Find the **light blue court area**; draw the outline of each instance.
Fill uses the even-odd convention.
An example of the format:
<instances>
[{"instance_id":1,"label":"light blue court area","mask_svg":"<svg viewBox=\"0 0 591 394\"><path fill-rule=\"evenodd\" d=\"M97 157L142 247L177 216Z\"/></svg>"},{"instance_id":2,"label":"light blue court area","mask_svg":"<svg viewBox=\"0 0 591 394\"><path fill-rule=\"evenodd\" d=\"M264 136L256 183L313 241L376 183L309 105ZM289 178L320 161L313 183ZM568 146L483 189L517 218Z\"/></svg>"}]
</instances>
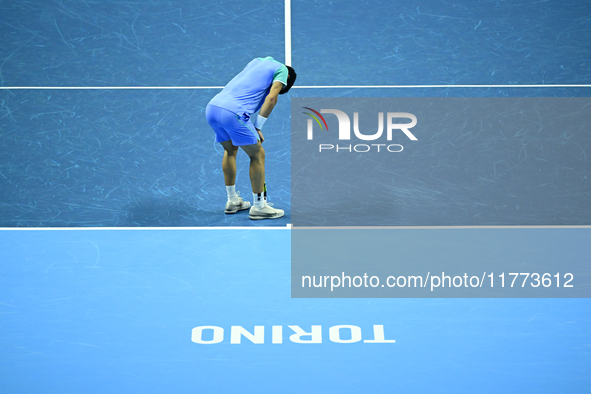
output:
<instances>
[{"instance_id":1,"label":"light blue court area","mask_svg":"<svg viewBox=\"0 0 591 394\"><path fill-rule=\"evenodd\" d=\"M591 304L588 299L290 299L290 230L139 230L5 230L0 232L0 356L0 393L163 393L284 393L499 392L583 393L590 387L589 367L591 360ZM381 326L384 341L395 339L395 343L371 343L381 336ZM309 341L320 338L320 343L296 343ZM202 335L194 336L196 327Z\"/></svg>"}]
</instances>

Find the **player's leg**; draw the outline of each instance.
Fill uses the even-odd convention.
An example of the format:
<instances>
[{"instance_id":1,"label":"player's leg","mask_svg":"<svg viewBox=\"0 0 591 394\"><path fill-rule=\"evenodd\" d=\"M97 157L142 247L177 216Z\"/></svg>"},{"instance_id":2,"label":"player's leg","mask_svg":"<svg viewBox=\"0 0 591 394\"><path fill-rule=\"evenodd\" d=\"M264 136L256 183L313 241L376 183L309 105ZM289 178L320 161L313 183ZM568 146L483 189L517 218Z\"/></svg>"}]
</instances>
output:
<instances>
[{"instance_id":1,"label":"player's leg","mask_svg":"<svg viewBox=\"0 0 591 394\"><path fill-rule=\"evenodd\" d=\"M266 219L272 219L281 217L284 215L284 211L280 209L275 209L271 207L271 204L267 204L266 200L265 177L265 151L260 141L255 144L240 146L247 154L250 159L250 167L249 171L253 193L254 204L251 208L249 214L251 219L255 220Z\"/></svg>"},{"instance_id":2,"label":"player's leg","mask_svg":"<svg viewBox=\"0 0 591 394\"><path fill-rule=\"evenodd\" d=\"M222 168L224 175L224 179L228 198L225 209L225 213L229 214L233 214L240 210L245 210L250 208L250 202L246 201L239 197L239 192L235 191L236 171L236 156L239 148L233 144L224 124L227 123L227 111L220 108L208 105L206 108L206 118L209 124L213 129L216 135L216 142L219 142L224 148L224 156L222 160Z\"/></svg>"},{"instance_id":3,"label":"player's leg","mask_svg":"<svg viewBox=\"0 0 591 394\"><path fill-rule=\"evenodd\" d=\"M225 186L230 186L235 185L236 179L236 161L237 153L239 148L233 145L231 140L221 142L221 144L224 148L224 154L222 162L222 168L224 175Z\"/></svg>"},{"instance_id":4,"label":"player's leg","mask_svg":"<svg viewBox=\"0 0 591 394\"><path fill-rule=\"evenodd\" d=\"M257 142L256 144L240 146L246 152L250 159L250 163L249 174L251 182L252 190L254 194L264 194L265 174L265 151L260 142Z\"/></svg>"},{"instance_id":5,"label":"player's leg","mask_svg":"<svg viewBox=\"0 0 591 394\"><path fill-rule=\"evenodd\" d=\"M235 186L236 178L236 160L238 149L238 147L234 146L231 140L219 142L224 148L224 156L222 162L222 166L228 199L226 204L225 211L226 214L233 214L241 210L245 210L251 207L250 202L244 200L239 196L239 192L236 192Z\"/></svg>"}]
</instances>

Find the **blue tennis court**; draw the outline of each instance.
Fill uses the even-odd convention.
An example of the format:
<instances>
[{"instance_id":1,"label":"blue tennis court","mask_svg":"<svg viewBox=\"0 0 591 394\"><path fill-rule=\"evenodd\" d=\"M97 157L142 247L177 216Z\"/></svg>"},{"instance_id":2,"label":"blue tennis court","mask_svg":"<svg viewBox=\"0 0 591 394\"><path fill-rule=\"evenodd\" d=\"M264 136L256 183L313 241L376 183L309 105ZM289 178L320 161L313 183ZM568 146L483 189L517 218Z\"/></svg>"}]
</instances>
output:
<instances>
[{"instance_id":1,"label":"blue tennis court","mask_svg":"<svg viewBox=\"0 0 591 394\"><path fill-rule=\"evenodd\" d=\"M509 392L570 393L591 391L591 304L588 298L292 298L292 225L297 214L292 192L291 99L355 97L414 98L478 97L589 98L591 67L591 6L583 0L535 2L478 1L398 3L384 2L166 1L139 3L120 1L48 2L20 0L0 6L0 257L0 393L200 392L207 393ZM415 160L413 174L401 166L394 175L411 179L411 186L387 185L391 193L422 190L410 215L399 207L404 222L390 222L402 235L391 243L408 261L469 259L534 265L537 259L586 265L589 261L591 188L588 178L589 128L583 126L574 134L518 134L496 181L480 189L464 187L460 178L443 178L436 172L468 157L489 157L477 139L465 147L471 154L434 162ZM206 103L250 60L261 55L290 63L298 73L297 85L280 100L265 126L268 199L287 213L280 220L251 221L245 212L224 216L225 193L221 165L222 151L204 117ZM248 159L243 151L238 157L237 190L249 201ZM455 194L443 211L436 182L443 180ZM484 213L475 217L471 210L486 198ZM517 228L487 228L501 224Z\"/></svg>"},{"instance_id":2,"label":"blue tennis court","mask_svg":"<svg viewBox=\"0 0 591 394\"><path fill-rule=\"evenodd\" d=\"M2 249L2 386L4 392L196 392L389 392L396 390L407 392L585 392L589 384L589 303L587 299L290 299L290 230L252 230L213 229L209 230L9 230L0 232ZM361 330L363 341L335 343L329 329L338 325L355 326ZM193 342L192 330L198 327L218 327L224 330L221 342L206 344ZM310 334L313 326L321 326L321 343L298 343L291 341L292 325ZM263 343L255 343L243 335L239 344L231 341L232 326L239 326L254 335L256 326L264 326ZM396 343L364 343L375 339L373 325L383 325L383 339ZM198 341L214 342L213 329L204 329ZM282 326L282 343L277 343L272 326ZM342 340L354 339L347 328L338 337ZM242 244L247 244L254 253L244 254ZM300 341L312 341L312 336L301 336Z\"/></svg>"}]
</instances>

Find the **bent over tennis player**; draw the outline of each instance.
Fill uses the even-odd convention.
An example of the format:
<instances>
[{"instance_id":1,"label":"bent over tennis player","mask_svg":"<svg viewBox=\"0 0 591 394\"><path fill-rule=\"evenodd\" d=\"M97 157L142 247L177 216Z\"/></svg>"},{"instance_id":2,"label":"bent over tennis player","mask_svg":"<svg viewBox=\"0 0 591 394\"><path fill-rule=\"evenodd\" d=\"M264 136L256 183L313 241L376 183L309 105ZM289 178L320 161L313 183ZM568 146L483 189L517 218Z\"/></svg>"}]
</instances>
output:
<instances>
[{"instance_id":1,"label":"bent over tennis player","mask_svg":"<svg viewBox=\"0 0 591 394\"><path fill-rule=\"evenodd\" d=\"M216 139L224 148L222 166L228 198L225 209L226 215L250 208L249 215L252 220L280 218L285 214L283 210L273 208L267 203L265 177L265 151L262 145L264 138L261 129L277 103L278 95L288 92L295 82L296 74L292 68L276 61L271 57L254 59L237 75L206 106L206 118L216 135ZM250 158L250 167L249 172L254 202L251 208L249 201L244 201L235 190L236 172L236 156L239 148L243 149ZM252 117L258 110L258 114L253 124Z\"/></svg>"}]
</instances>

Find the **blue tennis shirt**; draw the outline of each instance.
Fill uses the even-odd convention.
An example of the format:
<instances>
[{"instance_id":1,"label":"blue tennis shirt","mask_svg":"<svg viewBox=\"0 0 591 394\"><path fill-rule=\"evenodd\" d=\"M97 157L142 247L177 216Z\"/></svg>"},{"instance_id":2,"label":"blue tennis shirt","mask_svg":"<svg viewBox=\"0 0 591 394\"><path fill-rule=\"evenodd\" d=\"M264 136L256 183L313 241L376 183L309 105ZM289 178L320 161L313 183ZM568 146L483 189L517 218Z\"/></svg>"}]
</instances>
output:
<instances>
[{"instance_id":1,"label":"blue tennis shirt","mask_svg":"<svg viewBox=\"0 0 591 394\"><path fill-rule=\"evenodd\" d=\"M259 110L269 92L273 82L278 81L287 86L287 81L288 71L285 65L278 62L271 57L265 58L257 58L253 60L237 75L225 86L223 90L212 99L209 104L226 109L238 115L246 114L251 115Z\"/></svg>"}]
</instances>

